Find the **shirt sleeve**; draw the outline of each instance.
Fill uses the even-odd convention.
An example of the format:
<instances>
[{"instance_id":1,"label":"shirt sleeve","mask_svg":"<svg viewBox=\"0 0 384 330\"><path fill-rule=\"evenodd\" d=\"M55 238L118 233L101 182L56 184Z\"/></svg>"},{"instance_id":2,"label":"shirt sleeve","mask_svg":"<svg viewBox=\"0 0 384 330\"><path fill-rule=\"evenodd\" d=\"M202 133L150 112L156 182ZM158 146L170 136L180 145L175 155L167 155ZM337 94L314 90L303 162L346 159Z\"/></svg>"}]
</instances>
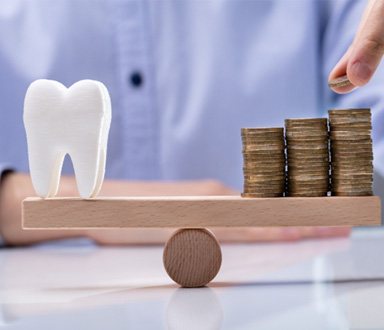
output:
<instances>
[{"instance_id":1,"label":"shirt sleeve","mask_svg":"<svg viewBox=\"0 0 384 330\"><path fill-rule=\"evenodd\" d=\"M342 1L329 2L332 7L327 19L327 23L324 25L322 55L323 61L323 69L321 85L324 91L325 109L336 108L371 108L372 112L374 161L375 172L382 177L384 177L384 77L384 64L382 63L371 81L366 86L359 88L348 94L340 95L333 92L327 87L328 76L333 68L351 44L366 5L366 1L356 1L344 0Z\"/></svg>"}]
</instances>

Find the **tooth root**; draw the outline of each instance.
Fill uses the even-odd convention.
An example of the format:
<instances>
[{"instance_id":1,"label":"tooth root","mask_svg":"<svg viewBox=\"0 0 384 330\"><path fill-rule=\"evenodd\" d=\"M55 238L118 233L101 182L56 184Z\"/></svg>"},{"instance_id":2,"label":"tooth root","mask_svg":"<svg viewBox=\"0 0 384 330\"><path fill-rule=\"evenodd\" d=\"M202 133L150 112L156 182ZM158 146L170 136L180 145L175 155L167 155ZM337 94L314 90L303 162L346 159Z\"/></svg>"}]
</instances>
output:
<instances>
[{"instance_id":1,"label":"tooth root","mask_svg":"<svg viewBox=\"0 0 384 330\"><path fill-rule=\"evenodd\" d=\"M48 152L44 147L44 151L39 145L34 147L35 152L29 157L30 170L32 182L38 196L44 198L52 197L56 195L59 187L60 178L62 166L64 160L65 154L56 153Z\"/></svg>"},{"instance_id":2,"label":"tooth root","mask_svg":"<svg viewBox=\"0 0 384 330\"><path fill-rule=\"evenodd\" d=\"M106 159L106 149L103 148L100 152L99 163L99 167L97 179L95 188L91 197L94 197L98 195L100 191L103 181L105 173Z\"/></svg>"},{"instance_id":3,"label":"tooth root","mask_svg":"<svg viewBox=\"0 0 384 330\"><path fill-rule=\"evenodd\" d=\"M102 182L104 177L104 159L102 151L89 150L89 145L85 148L80 145L77 149L71 152L71 157L75 173L77 185L79 193L82 198L89 198L93 197L97 195L101 187ZM97 148L97 144L93 147Z\"/></svg>"}]
</instances>

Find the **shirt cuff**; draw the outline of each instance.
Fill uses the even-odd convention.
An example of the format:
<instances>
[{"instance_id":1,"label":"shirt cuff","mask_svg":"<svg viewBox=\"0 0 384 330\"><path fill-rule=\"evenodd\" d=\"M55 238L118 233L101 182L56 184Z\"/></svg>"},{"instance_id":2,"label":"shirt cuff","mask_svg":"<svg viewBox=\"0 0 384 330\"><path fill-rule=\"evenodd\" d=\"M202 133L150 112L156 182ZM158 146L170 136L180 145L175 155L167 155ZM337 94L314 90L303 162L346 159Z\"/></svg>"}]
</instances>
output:
<instances>
[{"instance_id":1,"label":"shirt cuff","mask_svg":"<svg viewBox=\"0 0 384 330\"><path fill-rule=\"evenodd\" d=\"M6 174L6 173L14 171L14 167L11 166L11 165L4 163L0 163L0 183L1 181L1 180L4 174Z\"/></svg>"},{"instance_id":2,"label":"shirt cuff","mask_svg":"<svg viewBox=\"0 0 384 330\"><path fill-rule=\"evenodd\" d=\"M0 183L1 185L1 181L5 174L13 171L14 169L13 167L8 164L2 163L0 163ZM5 245L5 243L0 233L0 247L4 247Z\"/></svg>"}]
</instances>

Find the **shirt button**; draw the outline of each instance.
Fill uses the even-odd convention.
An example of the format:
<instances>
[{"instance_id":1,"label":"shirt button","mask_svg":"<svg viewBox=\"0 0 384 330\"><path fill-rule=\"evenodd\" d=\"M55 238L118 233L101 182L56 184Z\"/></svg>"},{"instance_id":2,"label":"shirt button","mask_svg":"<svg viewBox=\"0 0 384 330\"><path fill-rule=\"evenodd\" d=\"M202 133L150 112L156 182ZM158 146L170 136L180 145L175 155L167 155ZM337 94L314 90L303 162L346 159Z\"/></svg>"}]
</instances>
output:
<instances>
[{"instance_id":1,"label":"shirt button","mask_svg":"<svg viewBox=\"0 0 384 330\"><path fill-rule=\"evenodd\" d=\"M143 82L143 78L142 74L138 71L133 71L135 72L132 72L129 78L130 83L133 87L138 88L142 86Z\"/></svg>"}]
</instances>

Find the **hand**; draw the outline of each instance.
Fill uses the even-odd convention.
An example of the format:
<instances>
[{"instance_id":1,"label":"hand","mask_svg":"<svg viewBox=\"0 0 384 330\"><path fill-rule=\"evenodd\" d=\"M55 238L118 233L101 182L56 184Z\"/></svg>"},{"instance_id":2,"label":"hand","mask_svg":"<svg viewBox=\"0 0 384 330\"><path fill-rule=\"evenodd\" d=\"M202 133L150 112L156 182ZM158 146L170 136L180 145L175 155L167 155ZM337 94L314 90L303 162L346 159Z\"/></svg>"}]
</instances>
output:
<instances>
[{"instance_id":1,"label":"hand","mask_svg":"<svg viewBox=\"0 0 384 330\"><path fill-rule=\"evenodd\" d=\"M22 230L21 205L22 200L28 197L36 195L31 182L29 175L21 173L17 173L11 172L3 176L0 187L0 233L5 242L10 245L23 245L37 243L42 241L73 237L80 237L84 236L84 232L80 230L67 231L63 230ZM63 177L61 181L61 195L69 196L74 195L75 181L68 177Z\"/></svg>"},{"instance_id":2,"label":"hand","mask_svg":"<svg viewBox=\"0 0 384 330\"><path fill-rule=\"evenodd\" d=\"M333 88L334 91L340 93L348 93L356 87L365 85L370 80L377 68L381 60L384 53L384 0L370 0L366 8L353 42L345 54L330 73L329 81L342 76L347 75L348 79L352 85L341 87Z\"/></svg>"}]
</instances>

